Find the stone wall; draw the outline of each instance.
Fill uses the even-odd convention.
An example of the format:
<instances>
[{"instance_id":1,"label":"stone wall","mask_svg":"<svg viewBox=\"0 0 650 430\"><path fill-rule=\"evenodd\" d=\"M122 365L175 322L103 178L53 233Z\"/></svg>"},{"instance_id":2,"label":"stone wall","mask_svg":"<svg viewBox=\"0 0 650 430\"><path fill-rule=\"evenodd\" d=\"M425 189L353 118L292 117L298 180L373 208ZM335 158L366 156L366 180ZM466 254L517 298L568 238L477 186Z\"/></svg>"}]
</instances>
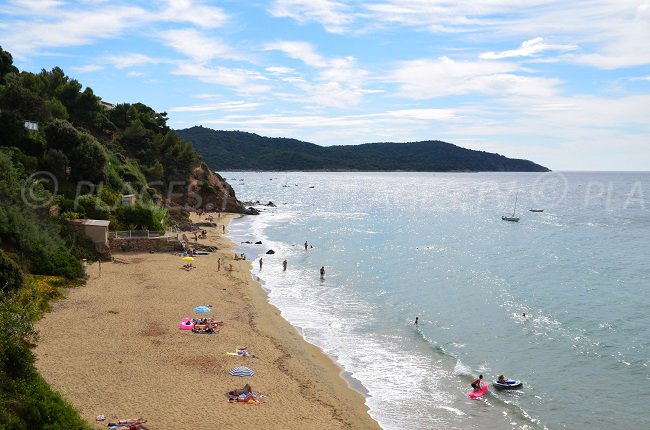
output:
<instances>
[{"instance_id":1,"label":"stone wall","mask_svg":"<svg viewBox=\"0 0 650 430\"><path fill-rule=\"evenodd\" d=\"M158 252L167 252L182 251L182 247L181 242L175 239L164 238L123 238L119 239L109 238L109 247L111 252L147 252L151 251Z\"/></svg>"}]
</instances>

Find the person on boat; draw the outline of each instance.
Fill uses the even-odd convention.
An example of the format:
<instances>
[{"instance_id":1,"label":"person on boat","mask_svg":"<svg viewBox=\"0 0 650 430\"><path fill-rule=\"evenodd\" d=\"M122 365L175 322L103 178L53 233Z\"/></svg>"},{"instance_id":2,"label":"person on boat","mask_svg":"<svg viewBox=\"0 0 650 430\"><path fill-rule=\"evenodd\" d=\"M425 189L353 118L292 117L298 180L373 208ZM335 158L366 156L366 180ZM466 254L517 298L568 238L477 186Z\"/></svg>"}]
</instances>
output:
<instances>
[{"instance_id":1,"label":"person on boat","mask_svg":"<svg viewBox=\"0 0 650 430\"><path fill-rule=\"evenodd\" d=\"M506 384L506 380L504 376L505 375L499 375L497 381L500 384Z\"/></svg>"},{"instance_id":2,"label":"person on boat","mask_svg":"<svg viewBox=\"0 0 650 430\"><path fill-rule=\"evenodd\" d=\"M471 383L471 385L474 390L474 392L476 392L480 390L483 378L483 375L479 375L479 377Z\"/></svg>"}]
</instances>

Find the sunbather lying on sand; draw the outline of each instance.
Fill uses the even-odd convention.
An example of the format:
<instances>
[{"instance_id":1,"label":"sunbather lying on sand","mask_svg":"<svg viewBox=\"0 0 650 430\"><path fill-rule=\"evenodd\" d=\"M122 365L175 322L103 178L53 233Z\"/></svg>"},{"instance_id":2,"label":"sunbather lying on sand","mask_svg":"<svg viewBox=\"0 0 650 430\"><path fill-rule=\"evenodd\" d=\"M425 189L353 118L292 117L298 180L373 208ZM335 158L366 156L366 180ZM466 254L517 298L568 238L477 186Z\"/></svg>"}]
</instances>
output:
<instances>
[{"instance_id":1,"label":"sunbather lying on sand","mask_svg":"<svg viewBox=\"0 0 650 430\"><path fill-rule=\"evenodd\" d=\"M259 395L259 393L253 391L250 385L246 384L243 389L239 389L233 390L228 393L229 398L229 402L236 402L253 403L253 402L257 403L257 398Z\"/></svg>"},{"instance_id":2,"label":"sunbather lying on sand","mask_svg":"<svg viewBox=\"0 0 650 430\"><path fill-rule=\"evenodd\" d=\"M108 422L108 428L112 430L151 430L143 424L147 421L141 418L140 418L135 419L127 419L119 420L115 422Z\"/></svg>"},{"instance_id":3,"label":"sunbather lying on sand","mask_svg":"<svg viewBox=\"0 0 650 430\"><path fill-rule=\"evenodd\" d=\"M229 396L238 396L242 394L245 394L252 393L252 387L248 384L247 384L242 388L244 389L236 389L229 392Z\"/></svg>"}]
</instances>

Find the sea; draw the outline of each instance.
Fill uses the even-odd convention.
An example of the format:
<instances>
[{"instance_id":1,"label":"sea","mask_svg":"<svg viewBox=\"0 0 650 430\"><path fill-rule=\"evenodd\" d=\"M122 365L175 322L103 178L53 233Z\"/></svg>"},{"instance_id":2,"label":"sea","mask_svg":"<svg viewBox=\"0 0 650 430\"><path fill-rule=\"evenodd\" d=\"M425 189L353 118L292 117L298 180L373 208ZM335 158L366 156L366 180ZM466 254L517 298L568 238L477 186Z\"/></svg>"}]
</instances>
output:
<instances>
[{"instance_id":1,"label":"sea","mask_svg":"<svg viewBox=\"0 0 650 430\"><path fill-rule=\"evenodd\" d=\"M385 429L647 429L650 400L650 172L449 173L381 173L221 172L242 201L259 201L260 215L240 217L231 224L229 235L253 263L251 276L261 282L271 304L311 343L318 346L339 364L350 386L364 394L370 415ZM477 401L469 399L470 383L481 373L489 384L489 392ZM501 374L524 383L520 390L496 391L491 383ZM520 222L503 221L501 217L514 215ZM262 271L256 262L263 257Z\"/></svg>"}]
</instances>

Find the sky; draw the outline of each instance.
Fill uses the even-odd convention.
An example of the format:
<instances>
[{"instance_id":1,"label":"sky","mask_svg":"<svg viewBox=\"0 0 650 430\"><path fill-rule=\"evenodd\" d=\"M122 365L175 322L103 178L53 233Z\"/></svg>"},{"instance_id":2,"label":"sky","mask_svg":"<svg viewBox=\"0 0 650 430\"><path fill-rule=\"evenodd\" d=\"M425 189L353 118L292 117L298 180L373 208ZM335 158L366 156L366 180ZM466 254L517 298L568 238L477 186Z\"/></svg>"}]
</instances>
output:
<instances>
[{"instance_id":1,"label":"sky","mask_svg":"<svg viewBox=\"0 0 650 430\"><path fill-rule=\"evenodd\" d=\"M494 152L510 157L528 159L555 170L650 170L650 0L278 0L170 1L110 0L0 0L0 46L11 53L19 70L37 72L58 66L108 103L144 103L159 112L167 112L170 126L177 129L199 125L220 130L240 130L273 137L291 137L325 146L383 142L441 140L472 149Z\"/></svg>"}]
</instances>

